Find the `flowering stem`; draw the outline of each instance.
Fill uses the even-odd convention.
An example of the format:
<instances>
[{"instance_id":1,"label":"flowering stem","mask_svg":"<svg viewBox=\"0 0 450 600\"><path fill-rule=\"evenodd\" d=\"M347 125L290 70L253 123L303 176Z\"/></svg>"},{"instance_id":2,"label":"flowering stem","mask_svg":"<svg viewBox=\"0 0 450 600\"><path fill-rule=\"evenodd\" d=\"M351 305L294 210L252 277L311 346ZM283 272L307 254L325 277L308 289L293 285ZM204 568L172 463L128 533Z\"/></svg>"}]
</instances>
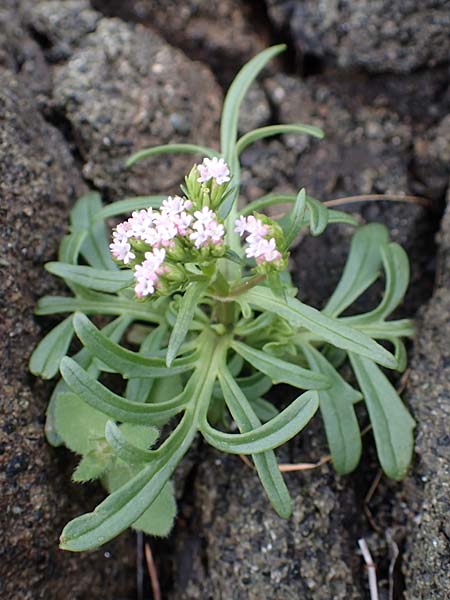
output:
<instances>
[{"instance_id":1,"label":"flowering stem","mask_svg":"<svg viewBox=\"0 0 450 600\"><path fill-rule=\"evenodd\" d=\"M259 274L247 280L242 284L238 286L231 290L229 296L234 297L238 296L244 293L250 289L263 282L266 278L266 274Z\"/></svg>"}]
</instances>

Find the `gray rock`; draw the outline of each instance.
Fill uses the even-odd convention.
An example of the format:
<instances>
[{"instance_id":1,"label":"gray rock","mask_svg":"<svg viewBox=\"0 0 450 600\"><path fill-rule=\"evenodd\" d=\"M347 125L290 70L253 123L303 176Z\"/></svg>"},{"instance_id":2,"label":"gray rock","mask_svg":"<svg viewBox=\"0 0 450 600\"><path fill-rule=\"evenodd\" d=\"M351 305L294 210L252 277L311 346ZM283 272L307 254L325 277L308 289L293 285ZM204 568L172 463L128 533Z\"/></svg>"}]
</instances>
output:
<instances>
[{"instance_id":1,"label":"gray rock","mask_svg":"<svg viewBox=\"0 0 450 600\"><path fill-rule=\"evenodd\" d=\"M450 352L449 348L450 330L450 212L448 209L439 235L440 255L437 290L421 315L406 399L412 409L417 422L416 441L417 458L412 479L409 483L408 505L411 513L408 522L408 534L406 542L406 555L403 562L406 579L406 599L411 600L443 600L450 596L450 582L448 576L450 569L450 531L448 517L450 506L450 438L448 426L450 415Z\"/></svg>"},{"instance_id":2,"label":"gray rock","mask_svg":"<svg viewBox=\"0 0 450 600\"><path fill-rule=\"evenodd\" d=\"M255 473L236 457L221 455L214 451L204 449L202 462L195 475L193 506L186 506L186 502L180 506L181 513L170 553L174 567L173 572L167 574L167 564L160 567L171 585L170 599L191 600L199 598L221 598L225 600L257 600L261 598L306 599L361 599L361 591L353 573L358 571L360 562L356 548L357 531L356 520L350 525L356 502L352 489L345 480L338 480L329 467L306 474L295 474L287 477L294 504L293 516L287 521L278 517L269 505ZM310 434L303 436L303 450L295 449L290 460L305 460L308 451L318 459L325 451L320 434L316 431L314 444ZM282 452L285 462L288 455Z\"/></svg>"},{"instance_id":3,"label":"gray rock","mask_svg":"<svg viewBox=\"0 0 450 600\"><path fill-rule=\"evenodd\" d=\"M334 0L319 2L312 0L268 0L268 12L276 25L290 34L298 52L307 60L309 55L325 61L333 61L342 67L360 66L371 72L386 72L407 73L420 68L431 67L450 62L450 50L448 42L450 35L450 8L447 0L404 0L400 1L382 0L375 2L368 0Z\"/></svg>"},{"instance_id":4,"label":"gray rock","mask_svg":"<svg viewBox=\"0 0 450 600\"><path fill-rule=\"evenodd\" d=\"M78 600L86 598L127 597L133 588L133 550L128 536L99 551L83 555L60 552L58 548L58 538L63 525L71 518L93 507L99 495L96 486L84 490L70 482L70 470L60 462L45 440L43 427L50 386L32 378L28 370L28 360L34 347L42 336L41 328L33 317L33 310L38 297L55 289L55 279L45 274L43 263L55 257L58 242L67 230L67 220L70 204L84 188L72 157L61 134L42 119L33 100L20 81L3 68L0 72L0 171L1 225L0 264L2 283L0 335L0 407L1 419L0 442L0 479L2 490L0 505L0 526L3 533L0 544L0 597L21 600L57 600L68 597Z\"/></svg>"},{"instance_id":5,"label":"gray rock","mask_svg":"<svg viewBox=\"0 0 450 600\"><path fill-rule=\"evenodd\" d=\"M57 0L49 0L31 4L27 13L27 19L33 32L45 47L45 57L50 62L57 62L69 58L75 49L82 41L85 35L94 31L101 16L100 14L90 8L89 0L67 0L62 3Z\"/></svg>"},{"instance_id":6,"label":"gray rock","mask_svg":"<svg viewBox=\"0 0 450 600\"><path fill-rule=\"evenodd\" d=\"M21 21L21 13L22 5L21 0L3 0L0 7L0 68L7 68L18 76L32 92L40 106L44 105L50 92L50 72L45 60L42 50L23 25Z\"/></svg>"},{"instance_id":7,"label":"gray rock","mask_svg":"<svg viewBox=\"0 0 450 600\"><path fill-rule=\"evenodd\" d=\"M210 65L218 80L223 84L228 84L234 76L238 68L259 51L270 45L270 33L264 31L264 20L261 15L261 8L241 0L223 0L219 2L211 2L207 0L166 0L162 3L158 0L128 0L124 3L120 0L91 0L93 6L108 16L116 16L144 24L159 32L171 45L181 48L191 57Z\"/></svg>"},{"instance_id":8,"label":"gray rock","mask_svg":"<svg viewBox=\"0 0 450 600\"><path fill-rule=\"evenodd\" d=\"M83 175L98 188L107 191L110 197L138 194L177 192L178 185L194 161L194 157L169 155L143 163L131 169L125 169L125 161L133 152L146 147L172 142L194 142L212 146L217 138L217 122L220 104L220 92L208 69L201 65L190 61L180 52L165 44L159 36L145 28L124 23L116 19L103 18L98 24L96 31L85 36L80 46L66 63L54 67L54 109L67 119L75 136L77 148L84 162Z\"/></svg>"}]
</instances>

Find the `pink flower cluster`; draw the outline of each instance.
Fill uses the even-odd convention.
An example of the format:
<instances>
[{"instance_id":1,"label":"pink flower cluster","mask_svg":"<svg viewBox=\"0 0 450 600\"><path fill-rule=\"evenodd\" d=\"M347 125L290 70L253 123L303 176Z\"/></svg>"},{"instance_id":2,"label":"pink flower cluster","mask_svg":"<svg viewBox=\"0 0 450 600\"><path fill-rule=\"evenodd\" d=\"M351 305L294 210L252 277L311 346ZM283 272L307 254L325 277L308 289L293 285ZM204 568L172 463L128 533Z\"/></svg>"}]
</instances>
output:
<instances>
[{"instance_id":1,"label":"pink flower cluster","mask_svg":"<svg viewBox=\"0 0 450 600\"><path fill-rule=\"evenodd\" d=\"M198 170L201 176L196 180L201 183L205 183L212 179L219 185L223 184L230 181L230 172L228 167L223 158L218 159L216 156L211 159L209 158L204 158L202 164L198 165Z\"/></svg>"},{"instance_id":2,"label":"pink flower cluster","mask_svg":"<svg viewBox=\"0 0 450 600\"><path fill-rule=\"evenodd\" d=\"M135 290L136 295L140 298L154 293L156 284L160 275L164 273L166 269L163 264L165 258L166 252L164 248L160 249L156 248L151 252L145 252L145 259L142 263L135 266L135 277L136 281Z\"/></svg>"},{"instance_id":3,"label":"pink flower cluster","mask_svg":"<svg viewBox=\"0 0 450 600\"><path fill-rule=\"evenodd\" d=\"M132 241L144 242L154 249L150 252L145 252L145 260L140 264L135 265L134 269L136 282L135 291L138 297L146 296L154 293L159 277L167 270L163 263L166 258L166 252L175 246L175 238L187 241L198 249L222 243L224 239L224 226L218 222L216 214L210 209L206 207L191 214L192 202L175 195L163 201L160 210L155 210L151 208L134 211L129 219L119 224L113 232L113 241L110 245L110 250L114 258L127 265L136 259L136 254L133 248Z\"/></svg>"},{"instance_id":4,"label":"pink flower cluster","mask_svg":"<svg viewBox=\"0 0 450 600\"><path fill-rule=\"evenodd\" d=\"M249 258L255 257L257 264L268 263L279 260L282 256L276 247L276 240L272 237L268 240L269 227L260 220L251 215L246 219L243 215L235 221L235 230L241 237L246 235L246 240L247 246L245 250L246 256Z\"/></svg>"}]
</instances>

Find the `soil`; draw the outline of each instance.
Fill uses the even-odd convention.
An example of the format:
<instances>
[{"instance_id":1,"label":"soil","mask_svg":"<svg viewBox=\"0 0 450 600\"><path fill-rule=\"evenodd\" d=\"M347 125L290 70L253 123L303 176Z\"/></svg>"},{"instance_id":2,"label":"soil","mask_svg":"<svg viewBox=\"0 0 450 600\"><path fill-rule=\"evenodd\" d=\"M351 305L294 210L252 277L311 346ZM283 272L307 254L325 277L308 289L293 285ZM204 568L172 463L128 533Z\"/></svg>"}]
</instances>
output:
<instances>
[{"instance_id":1,"label":"soil","mask_svg":"<svg viewBox=\"0 0 450 600\"><path fill-rule=\"evenodd\" d=\"M0 189L2 304L0 327L1 410L0 475L3 484L0 597L23 599L135 599L150 596L149 580L136 586L136 534L128 533L101 550L80 556L58 551L57 536L66 520L95 506L102 492L95 486L80 487L70 483L71 460L63 450L49 448L43 434L45 407L51 386L28 375L27 364L31 351L51 321L32 317L37 298L58 288L41 266L55 257L58 244L67 227L67 214L75 198L86 188L99 190L106 201L129 195L173 192L192 159L164 157L128 171L123 165L129 153L149 145L189 141L218 147L218 123L224 90L238 69L252 54L273 43L286 42L287 54L266 69L243 107L240 131L268 124L297 121L319 125L327 132L323 143L289 135L254 145L243 156L243 196L249 200L271 191L290 192L304 185L310 194L324 200L360 194L407 193L426 197L430 206L382 202L348 206L361 220L383 222L410 253L413 279L401 315L417 314L418 337L410 349L411 369L404 398L417 420L415 461L407 480L397 483L381 478L368 501L367 495L379 472L370 435L366 436L361 464L352 476L337 477L329 466L286 477L296 507L290 521L281 521L270 509L252 471L236 457L220 455L200 442L184 465L179 482L179 514L173 534L165 541L149 539L155 557L164 599L368 599L367 575L356 541L364 536L375 559L381 599L442 600L450 596L449 570L450 534L446 520L450 482L450 442L447 425L450 411L449 354L450 214L444 216L450 169L449 6L443 1L352 2L333 3L334 9L309 1L225 0L219 4L204 1L4 0L0 9ZM301 298L320 308L338 279L348 249L350 229L336 225L320 238L304 237L293 252L292 270ZM319 420L279 454L283 461L316 461L328 452ZM358 305L359 310L374 305L377 289ZM278 401L285 402L289 391L284 389ZM141 556L137 572L146 570Z\"/></svg>"}]
</instances>

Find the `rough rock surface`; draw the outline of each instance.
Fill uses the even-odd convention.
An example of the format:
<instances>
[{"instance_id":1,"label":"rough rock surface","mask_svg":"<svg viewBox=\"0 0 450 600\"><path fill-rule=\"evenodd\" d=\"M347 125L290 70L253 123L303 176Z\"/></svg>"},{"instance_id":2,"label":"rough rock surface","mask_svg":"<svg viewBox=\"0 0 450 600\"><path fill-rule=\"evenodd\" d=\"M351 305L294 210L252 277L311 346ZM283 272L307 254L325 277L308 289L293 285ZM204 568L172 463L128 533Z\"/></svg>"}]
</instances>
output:
<instances>
[{"instance_id":1,"label":"rough rock surface","mask_svg":"<svg viewBox=\"0 0 450 600\"><path fill-rule=\"evenodd\" d=\"M180 52L170 47L156 34L142 27L124 23L116 19L101 19L94 33L86 35L80 46L66 63L57 65L54 70L54 109L68 121L75 138L77 149L84 163L83 175L97 187L115 197L136 194L176 192L182 176L192 163L192 157L171 155L145 162L129 170L125 168L125 160L133 152L146 147L171 142L195 142L209 145L216 138L220 99L218 87L207 68L191 62ZM64 12L66 5L58 5L58 10ZM56 20L47 22L51 27Z\"/></svg>"},{"instance_id":2,"label":"rough rock surface","mask_svg":"<svg viewBox=\"0 0 450 600\"><path fill-rule=\"evenodd\" d=\"M0 70L0 213L1 225L0 264L2 283L0 333L0 413L0 476L1 486L0 515L2 536L0 546L0 597L17 600L106 598L128 598L134 585L133 573L127 570L134 558L130 538L126 537L93 554L77 555L58 551L58 537L63 526L70 518L92 507L99 494L94 487L83 492L70 482L70 470L59 461L45 440L43 426L50 387L34 379L28 372L28 360L32 350L43 334L33 316L33 309L38 297L50 291L54 281L43 271L43 263L53 258L59 241L66 231L68 210L71 202L83 189L82 181L62 135L42 119L35 104L18 79L7 70Z\"/></svg>"},{"instance_id":3,"label":"rough rock surface","mask_svg":"<svg viewBox=\"0 0 450 600\"><path fill-rule=\"evenodd\" d=\"M158 0L129 0L125 2L118 0L92 0L92 5L108 16L118 16L127 20L138 21L156 30L173 46L180 47L190 56L209 64L222 84L228 84L234 76L236 69L259 51L270 45L270 38L265 29L261 5L257 6L243 0L223 0L219 2L211 2L207 0L166 0L162 3Z\"/></svg>"},{"instance_id":4,"label":"rough rock surface","mask_svg":"<svg viewBox=\"0 0 450 600\"><path fill-rule=\"evenodd\" d=\"M191 505L184 504L170 553L173 571L166 581L171 590L169 598L185 600L222 598L226 600L256 600L261 598L306 599L361 599L361 589L353 574L359 567L360 560L356 551L357 521L355 494L348 480L336 478L329 466L310 473L292 475L287 478L294 504L293 516L287 521L278 517L270 507L256 475L236 457L225 456L205 448L203 460L195 476L195 490ZM303 437L301 450L294 447L290 456L284 451L283 460L301 460L318 458L327 452L318 440L323 441L316 431L315 442L310 434ZM167 565L160 564L162 576L167 575Z\"/></svg>"},{"instance_id":5,"label":"rough rock surface","mask_svg":"<svg viewBox=\"0 0 450 600\"><path fill-rule=\"evenodd\" d=\"M450 50L448 42L450 34L450 7L447 0L404 0L400 1L384 0L349 0L339 1L335 0L318 2L314 0L267 0L269 14L277 25L290 35L297 51L304 57L311 55L323 61L336 61L341 68L359 66L371 72L390 72L407 73L420 68L431 67L450 62Z\"/></svg>"},{"instance_id":6,"label":"rough rock surface","mask_svg":"<svg viewBox=\"0 0 450 600\"><path fill-rule=\"evenodd\" d=\"M450 203L439 236L440 250L437 288L432 299L422 312L408 387L407 398L417 421L416 444L417 459L410 487L409 505L412 514L408 524L404 569L406 577L406 599L411 600L441 600L450 596L450 527L448 519L450 508L450 438L448 426L450 418L450 352L449 348L450 330L449 318L450 308Z\"/></svg>"}]
</instances>

